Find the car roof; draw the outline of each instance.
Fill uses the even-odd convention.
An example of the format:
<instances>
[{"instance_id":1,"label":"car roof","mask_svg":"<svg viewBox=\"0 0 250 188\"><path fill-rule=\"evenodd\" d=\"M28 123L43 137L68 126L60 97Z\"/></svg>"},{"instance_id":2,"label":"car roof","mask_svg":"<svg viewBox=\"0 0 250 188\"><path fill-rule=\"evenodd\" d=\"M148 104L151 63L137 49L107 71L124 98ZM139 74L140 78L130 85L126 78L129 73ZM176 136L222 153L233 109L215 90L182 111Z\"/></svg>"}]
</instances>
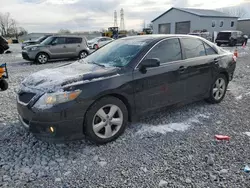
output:
<instances>
[{"instance_id":1,"label":"car roof","mask_svg":"<svg viewBox=\"0 0 250 188\"><path fill-rule=\"evenodd\" d=\"M51 35L54 37L71 37L84 38L84 36L74 35L61 35L55 34L57 35Z\"/></svg>"},{"instance_id":2,"label":"car roof","mask_svg":"<svg viewBox=\"0 0 250 188\"><path fill-rule=\"evenodd\" d=\"M167 38L185 37L194 38L201 38L193 35L176 34L152 34L150 35L144 35L130 36L119 39L120 40L124 40L139 39L139 38L143 40L143 39L147 40L152 39L152 41L155 40L159 40Z\"/></svg>"},{"instance_id":3,"label":"car roof","mask_svg":"<svg viewBox=\"0 0 250 188\"><path fill-rule=\"evenodd\" d=\"M224 31L219 31L222 32L242 32L238 30L222 30Z\"/></svg>"}]
</instances>

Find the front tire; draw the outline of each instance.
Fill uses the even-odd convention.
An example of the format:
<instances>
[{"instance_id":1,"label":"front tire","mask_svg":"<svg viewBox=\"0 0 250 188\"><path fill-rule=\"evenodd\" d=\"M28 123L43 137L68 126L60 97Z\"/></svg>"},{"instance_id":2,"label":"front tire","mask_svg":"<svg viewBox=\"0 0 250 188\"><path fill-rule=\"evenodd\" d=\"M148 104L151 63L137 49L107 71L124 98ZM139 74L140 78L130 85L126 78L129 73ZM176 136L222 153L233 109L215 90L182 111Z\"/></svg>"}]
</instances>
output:
<instances>
[{"instance_id":1,"label":"front tire","mask_svg":"<svg viewBox=\"0 0 250 188\"><path fill-rule=\"evenodd\" d=\"M219 75L216 79L212 85L211 90L210 88L209 98L206 99L206 101L213 104L218 103L220 103L223 99L225 96L227 88L228 82L228 80L224 74L219 74Z\"/></svg>"},{"instance_id":2,"label":"front tire","mask_svg":"<svg viewBox=\"0 0 250 188\"><path fill-rule=\"evenodd\" d=\"M8 89L8 84L6 80L2 79L0 81L0 88L3 92L4 91Z\"/></svg>"},{"instance_id":3,"label":"front tire","mask_svg":"<svg viewBox=\"0 0 250 188\"><path fill-rule=\"evenodd\" d=\"M36 62L40 63L41 64L46 64L48 62L49 58L49 56L45 53L39 53L36 58Z\"/></svg>"},{"instance_id":4,"label":"front tire","mask_svg":"<svg viewBox=\"0 0 250 188\"><path fill-rule=\"evenodd\" d=\"M84 131L86 136L90 141L95 143L98 144L104 144L108 142L110 142L118 138L124 131L125 130L128 119L128 113L127 109L125 105L122 101L117 98L113 97L104 97L94 103L87 112L85 117L84 126Z\"/></svg>"}]
</instances>

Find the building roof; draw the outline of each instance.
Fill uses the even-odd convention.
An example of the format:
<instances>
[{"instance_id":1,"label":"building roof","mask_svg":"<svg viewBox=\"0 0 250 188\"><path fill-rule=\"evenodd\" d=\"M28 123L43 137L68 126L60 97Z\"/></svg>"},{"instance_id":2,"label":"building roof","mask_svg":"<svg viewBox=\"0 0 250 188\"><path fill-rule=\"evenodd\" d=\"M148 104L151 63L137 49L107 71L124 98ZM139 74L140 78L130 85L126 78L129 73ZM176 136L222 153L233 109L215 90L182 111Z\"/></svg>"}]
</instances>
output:
<instances>
[{"instance_id":1,"label":"building roof","mask_svg":"<svg viewBox=\"0 0 250 188\"><path fill-rule=\"evenodd\" d=\"M171 8L153 20L151 21L153 22L161 17L170 11L174 9L188 13L201 17L222 17L226 18L224 17L231 18L239 18L237 17L228 15L224 13L218 11L206 9L202 9L186 8L177 8L173 7Z\"/></svg>"},{"instance_id":2,"label":"building roof","mask_svg":"<svg viewBox=\"0 0 250 188\"><path fill-rule=\"evenodd\" d=\"M250 21L250 18L240 18L242 19L238 19L238 21Z\"/></svg>"}]
</instances>

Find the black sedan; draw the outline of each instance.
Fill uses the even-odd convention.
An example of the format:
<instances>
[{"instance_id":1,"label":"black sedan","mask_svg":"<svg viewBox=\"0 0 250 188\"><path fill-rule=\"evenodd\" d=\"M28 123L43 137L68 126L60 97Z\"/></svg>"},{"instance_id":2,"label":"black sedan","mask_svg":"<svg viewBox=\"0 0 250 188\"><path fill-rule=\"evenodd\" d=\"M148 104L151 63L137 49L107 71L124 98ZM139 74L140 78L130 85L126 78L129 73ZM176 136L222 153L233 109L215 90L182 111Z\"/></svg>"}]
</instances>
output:
<instances>
[{"instance_id":1,"label":"black sedan","mask_svg":"<svg viewBox=\"0 0 250 188\"><path fill-rule=\"evenodd\" d=\"M127 122L151 110L175 104L205 99L212 104L221 102L226 93L228 83L232 80L236 64L236 59L233 54L224 50L210 42L200 37L184 35L148 35L130 37L119 39L102 47L81 61L66 65L57 68L40 71L30 76L23 81L17 97L17 107L20 119L23 125L37 137L46 141L62 141L83 138L84 133L89 140L101 144L114 140L124 132Z\"/></svg>"}]
</instances>

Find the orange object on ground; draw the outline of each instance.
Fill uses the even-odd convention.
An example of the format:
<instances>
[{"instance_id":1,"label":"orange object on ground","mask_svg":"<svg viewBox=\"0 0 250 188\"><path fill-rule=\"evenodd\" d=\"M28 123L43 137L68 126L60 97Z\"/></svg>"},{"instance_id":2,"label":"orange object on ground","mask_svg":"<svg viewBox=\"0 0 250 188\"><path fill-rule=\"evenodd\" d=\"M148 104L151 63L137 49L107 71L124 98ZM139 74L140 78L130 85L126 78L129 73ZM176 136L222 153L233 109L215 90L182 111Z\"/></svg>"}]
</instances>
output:
<instances>
[{"instance_id":1,"label":"orange object on ground","mask_svg":"<svg viewBox=\"0 0 250 188\"><path fill-rule=\"evenodd\" d=\"M246 42L244 42L242 47L245 48L246 46Z\"/></svg>"},{"instance_id":2,"label":"orange object on ground","mask_svg":"<svg viewBox=\"0 0 250 188\"><path fill-rule=\"evenodd\" d=\"M224 140L229 141L230 139L230 137L225 135L215 135L215 139L220 140Z\"/></svg>"},{"instance_id":3,"label":"orange object on ground","mask_svg":"<svg viewBox=\"0 0 250 188\"><path fill-rule=\"evenodd\" d=\"M238 57L238 53L237 46L234 52L234 56Z\"/></svg>"}]
</instances>

